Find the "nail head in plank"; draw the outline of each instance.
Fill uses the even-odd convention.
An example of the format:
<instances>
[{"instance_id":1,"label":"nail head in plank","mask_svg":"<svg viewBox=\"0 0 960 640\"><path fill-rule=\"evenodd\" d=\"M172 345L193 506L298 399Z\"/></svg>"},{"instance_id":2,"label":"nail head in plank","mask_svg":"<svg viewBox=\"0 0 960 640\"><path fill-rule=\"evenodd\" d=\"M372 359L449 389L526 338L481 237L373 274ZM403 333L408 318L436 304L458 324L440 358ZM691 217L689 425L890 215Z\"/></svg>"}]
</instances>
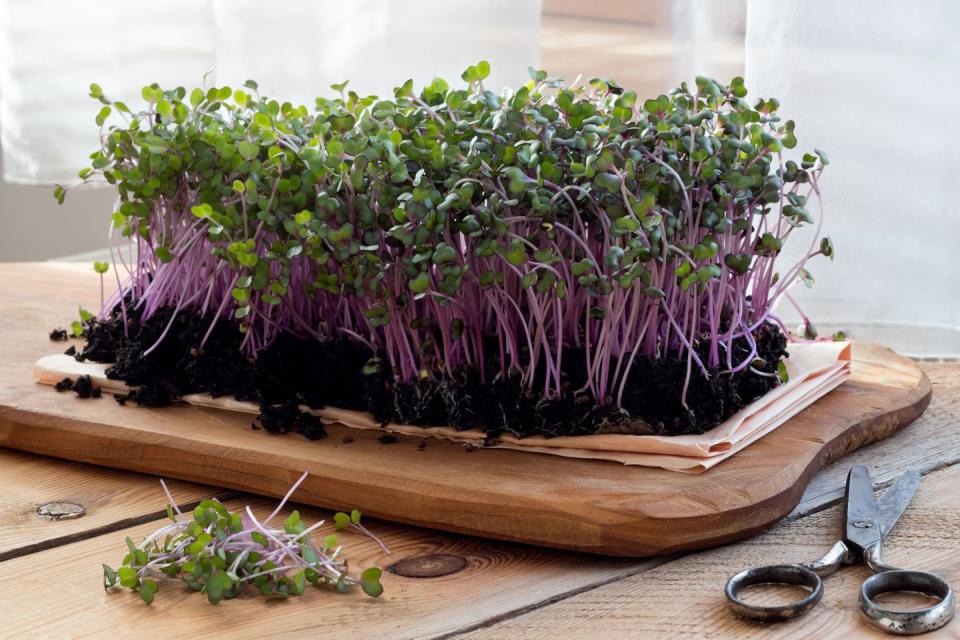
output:
<instances>
[{"instance_id":1,"label":"nail head in plank","mask_svg":"<svg viewBox=\"0 0 960 640\"><path fill-rule=\"evenodd\" d=\"M60 460L29 453L0 448L0 558L8 558L23 550L42 548L46 542L67 537L71 538L125 520L162 512L165 502L157 477ZM167 484L185 503L219 493L214 488L173 480Z\"/></svg>"}]
</instances>

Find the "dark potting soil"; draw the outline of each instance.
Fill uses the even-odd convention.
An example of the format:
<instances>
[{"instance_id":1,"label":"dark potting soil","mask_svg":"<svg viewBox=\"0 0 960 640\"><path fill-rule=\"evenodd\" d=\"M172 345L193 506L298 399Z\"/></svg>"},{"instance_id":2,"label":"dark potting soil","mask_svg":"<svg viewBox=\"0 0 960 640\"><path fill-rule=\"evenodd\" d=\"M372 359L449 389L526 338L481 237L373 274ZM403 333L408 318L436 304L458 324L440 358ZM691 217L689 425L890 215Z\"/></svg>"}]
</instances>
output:
<instances>
[{"instance_id":1,"label":"dark potting soil","mask_svg":"<svg viewBox=\"0 0 960 640\"><path fill-rule=\"evenodd\" d=\"M49 334L49 339L52 341L65 341L69 338L66 330L62 328L56 328L51 330Z\"/></svg>"},{"instance_id":2,"label":"dark potting soil","mask_svg":"<svg viewBox=\"0 0 960 640\"><path fill-rule=\"evenodd\" d=\"M60 392L71 390L75 392L79 398L87 399L90 398L100 398L102 394L100 387L94 385L89 375L79 375L75 381L69 378L65 378L54 385L55 389Z\"/></svg>"},{"instance_id":3,"label":"dark potting soil","mask_svg":"<svg viewBox=\"0 0 960 640\"><path fill-rule=\"evenodd\" d=\"M141 405L162 406L192 392L260 402L259 423L269 432L298 432L313 440L328 435L317 417L299 411L299 404L318 409L327 406L370 412L377 421L419 425L451 425L458 429L482 429L490 442L502 434L559 436L610 433L678 435L701 433L713 427L777 385L777 365L786 354L786 336L773 324L762 325L754 334L759 355L752 368L766 375L760 375L748 369L732 374L712 370L707 378L694 365L689 384L686 408L680 400L688 366L685 357L637 358L633 365L620 409L609 404L598 405L587 395L573 393L586 381L583 353L571 348L565 354L561 385L565 392L561 398L545 399L526 394L516 373L482 383L477 370L459 370L451 379L430 376L414 383L396 384L384 358L348 337L322 342L283 334L253 361L244 356L240 348L243 336L236 325L223 319L215 325L204 345L200 346L210 326L210 319L164 308L143 323L131 316L125 328L119 312L104 321L94 320L86 325L87 345L76 359L115 363L106 374L134 387L128 397ZM499 352L494 338L490 338L486 371L499 371ZM739 361L751 351L745 338L733 342L734 361ZM708 344L701 340L694 347L705 361ZM170 323L168 332L158 347L145 356Z\"/></svg>"},{"instance_id":4,"label":"dark potting soil","mask_svg":"<svg viewBox=\"0 0 960 640\"><path fill-rule=\"evenodd\" d=\"M304 412L300 411L298 401L288 401L278 404L267 404L261 403L261 413L258 417L260 423L266 430L276 433L283 433L294 431L301 433L311 440L321 439L327 437L327 433L318 417Z\"/></svg>"},{"instance_id":5,"label":"dark potting soil","mask_svg":"<svg viewBox=\"0 0 960 640\"><path fill-rule=\"evenodd\" d=\"M100 398L102 394L100 387L94 385L90 376L88 375L79 375L73 385L73 391L81 398Z\"/></svg>"}]
</instances>

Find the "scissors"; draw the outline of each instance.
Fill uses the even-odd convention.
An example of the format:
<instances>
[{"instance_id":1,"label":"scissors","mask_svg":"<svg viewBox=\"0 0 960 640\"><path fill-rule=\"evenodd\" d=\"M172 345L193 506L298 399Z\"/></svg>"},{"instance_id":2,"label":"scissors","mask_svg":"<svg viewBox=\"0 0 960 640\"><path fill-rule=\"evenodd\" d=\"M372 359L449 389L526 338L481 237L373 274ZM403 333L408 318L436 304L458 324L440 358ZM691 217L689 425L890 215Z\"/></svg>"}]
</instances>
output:
<instances>
[{"instance_id":1,"label":"scissors","mask_svg":"<svg viewBox=\"0 0 960 640\"><path fill-rule=\"evenodd\" d=\"M727 583L725 591L730 608L740 617L763 622L779 622L800 616L814 607L823 596L823 576L830 575L841 566L864 563L875 573L862 584L859 600L860 608L871 625L883 631L899 635L913 635L940 629L952 619L955 605L953 590L948 582L928 572L898 569L883 562L882 555L882 542L900 517L919 486L921 479L919 472L912 470L902 475L878 500L874 498L872 482L867 467L857 464L848 473L845 495L844 527L842 538L819 559L804 563L767 566L747 569L731 577ZM777 606L759 606L748 604L738 597L742 589L756 584L778 584L797 585L811 589L809 595L795 602ZM917 592L940 601L924 609L904 611L883 607L873 599L878 595L893 592Z\"/></svg>"}]
</instances>

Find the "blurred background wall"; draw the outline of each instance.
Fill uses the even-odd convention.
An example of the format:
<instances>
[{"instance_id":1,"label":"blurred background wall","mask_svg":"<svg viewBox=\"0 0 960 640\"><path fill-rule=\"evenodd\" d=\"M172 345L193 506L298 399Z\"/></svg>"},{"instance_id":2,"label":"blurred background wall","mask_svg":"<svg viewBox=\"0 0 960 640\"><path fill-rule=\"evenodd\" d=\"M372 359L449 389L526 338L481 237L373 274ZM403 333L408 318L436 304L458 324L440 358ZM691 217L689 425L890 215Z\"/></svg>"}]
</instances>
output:
<instances>
[{"instance_id":1,"label":"blurred background wall","mask_svg":"<svg viewBox=\"0 0 960 640\"><path fill-rule=\"evenodd\" d=\"M97 81L107 93L139 104L139 87L152 81L198 87L208 71L210 82L236 85L255 77L264 91L300 102L329 92L328 84L349 78L356 90L385 91L411 76L425 82L437 73L455 85L463 68L483 58L492 62L492 82L522 84L529 64L566 78L601 76L613 78L644 96L657 96L698 72L726 79L743 73L745 1L705 2L694 0L507 0L499 1L363 0L349 3L284 0L267 12L262 2L249 0L208 1L170 0L161 14L147 1L103 0L80 11L68 0L47 0L41 3L0 0L0 61L0 87L31 87L33 94L6 95L6 118L0 108L0 138L42 157L70 158L64 162L12 167L0 184L0 261L34 260L85 254L103 248L113 199L110 189L73 191L63 206L56 205L51 187L19 183L39 180L50 183L74 178L97 143L94 118L100 104L86 96L89 82ZM144 45L142 28L127 25L148 25L163 36ZM39 23L50 42L33 43ZM16 122L35 127L30 131L13 131ZM24 81L43 67L45 77ZM265 37L271 33L283 33L283 39ZM36 136L36 126L48 133Z\"/></svg>"},{"instance_id":2,"label":"blurred background wall","mask_svg":"<svg viewBox=\"0 0 960 640\"><path fill-rule=\"evenodd\" d=\"M805 0L787 3L748 0L745 59L747 86L753 96L776 96L782 104L782 113L797 120L798 147L788 155L795 158L815 146L828 151L832 163L823 174L824 231L836 242L836 261L812 260L810 267L817 281L813 288L794 287L793 294L824 334L838 329L893 346L906 353L939 356L960 356L960 181L956 176L960 161L955 111L960 92L960 3L950 0L922 0L906 3L895 0ZM810 229L785 245L785 259L796 259L809 247ZM791 309L782 309L783 316L797 318Z\"/></svg>"}]
</instances>

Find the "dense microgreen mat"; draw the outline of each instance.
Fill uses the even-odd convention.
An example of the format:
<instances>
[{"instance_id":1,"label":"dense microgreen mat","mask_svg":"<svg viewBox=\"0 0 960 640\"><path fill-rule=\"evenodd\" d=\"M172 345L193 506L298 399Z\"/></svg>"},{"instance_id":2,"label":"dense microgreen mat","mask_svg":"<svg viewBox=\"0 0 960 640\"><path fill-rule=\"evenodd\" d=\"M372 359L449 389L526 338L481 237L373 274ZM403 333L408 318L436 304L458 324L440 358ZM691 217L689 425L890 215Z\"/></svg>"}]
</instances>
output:
<instances>
[{"instance_id":1,"label":"dense microgreen mat","mask_svg":"<svg viewBox=\"0 0 960 640\"><path fill-rule=\"evenodd\" d=\"M457 88L438 78L418 91L407 80L388 98L358 96L344 84L332 87L340 97L320 98L308 108L263 97L252 80L238 89L143 88L145 107L137 112L91 85L91 96L100 101L101 146L80 178L113 183L120 196L112 227L133 249L117 251L118 291L105 301L104 312L146 321L163 311L170 327L181 312L208 319L210 337L217 323L235 323L243 333L238 349L253 359L283 336L326 343L347 339L369 351L363 372L388 377L399 386L473 376L483 384L512 379L531 397L549 401L572 396L597 406L621 407L640 362L675 361L686 367L680 394L685 408L692 378L750 375L776 379L778 366L758 350L759 333L781 324L771 307L797 279L813 283L805 263L815 255L833 256L832 243L816 237L798 264L778 266L777 257L795 229L816 222L808 207L828 158L819 151L786 161L783 152L797 145L794 122L780 118L776 99L747 100L742 78L723 84L704 77L647 101L604 78L569 84L532 68L528 84L496 94L483 87L490 66L483 62L466 69ZM166 330L143 353L148 354L167 338Z\"/></svg>"},{"instance_id":2,"label":"dense microgreen mat","mask_svg":"<svg viewBox=\"0 0 960 640\"><path fill-rule=\"evenodd\" d=\"M130 537L125 538L128 550L118 570L103 564L105 589L123 587L138 591L144 602L151 605L159 588L158 579L180 579L192 590L203 592L212 604L238 596L252 586L262 595L278 598L302 595L308 583L318 587L327 586L342 593L357 585L369 596L378 597L384 590L379 581L383 571L377 567L366 568L357 578L348 574L347 562L341 555L342 547L334 534L327 535L319 545L313 537L324 521L308 526L294 509L278 527L271 524L291 495L306 477L304 472L270 516L260 521L248 505L242 512L230 512L218 499L203 499L189 515L183 514L161 480L164 491L168 497L167 514L170 522L149 535L138 546ZM360 524L362 515L355 509L351 514L335 513L334 529L356 528L376 541L386 554L390 552L385 545Z\"/></svg>"}]
</instances>

